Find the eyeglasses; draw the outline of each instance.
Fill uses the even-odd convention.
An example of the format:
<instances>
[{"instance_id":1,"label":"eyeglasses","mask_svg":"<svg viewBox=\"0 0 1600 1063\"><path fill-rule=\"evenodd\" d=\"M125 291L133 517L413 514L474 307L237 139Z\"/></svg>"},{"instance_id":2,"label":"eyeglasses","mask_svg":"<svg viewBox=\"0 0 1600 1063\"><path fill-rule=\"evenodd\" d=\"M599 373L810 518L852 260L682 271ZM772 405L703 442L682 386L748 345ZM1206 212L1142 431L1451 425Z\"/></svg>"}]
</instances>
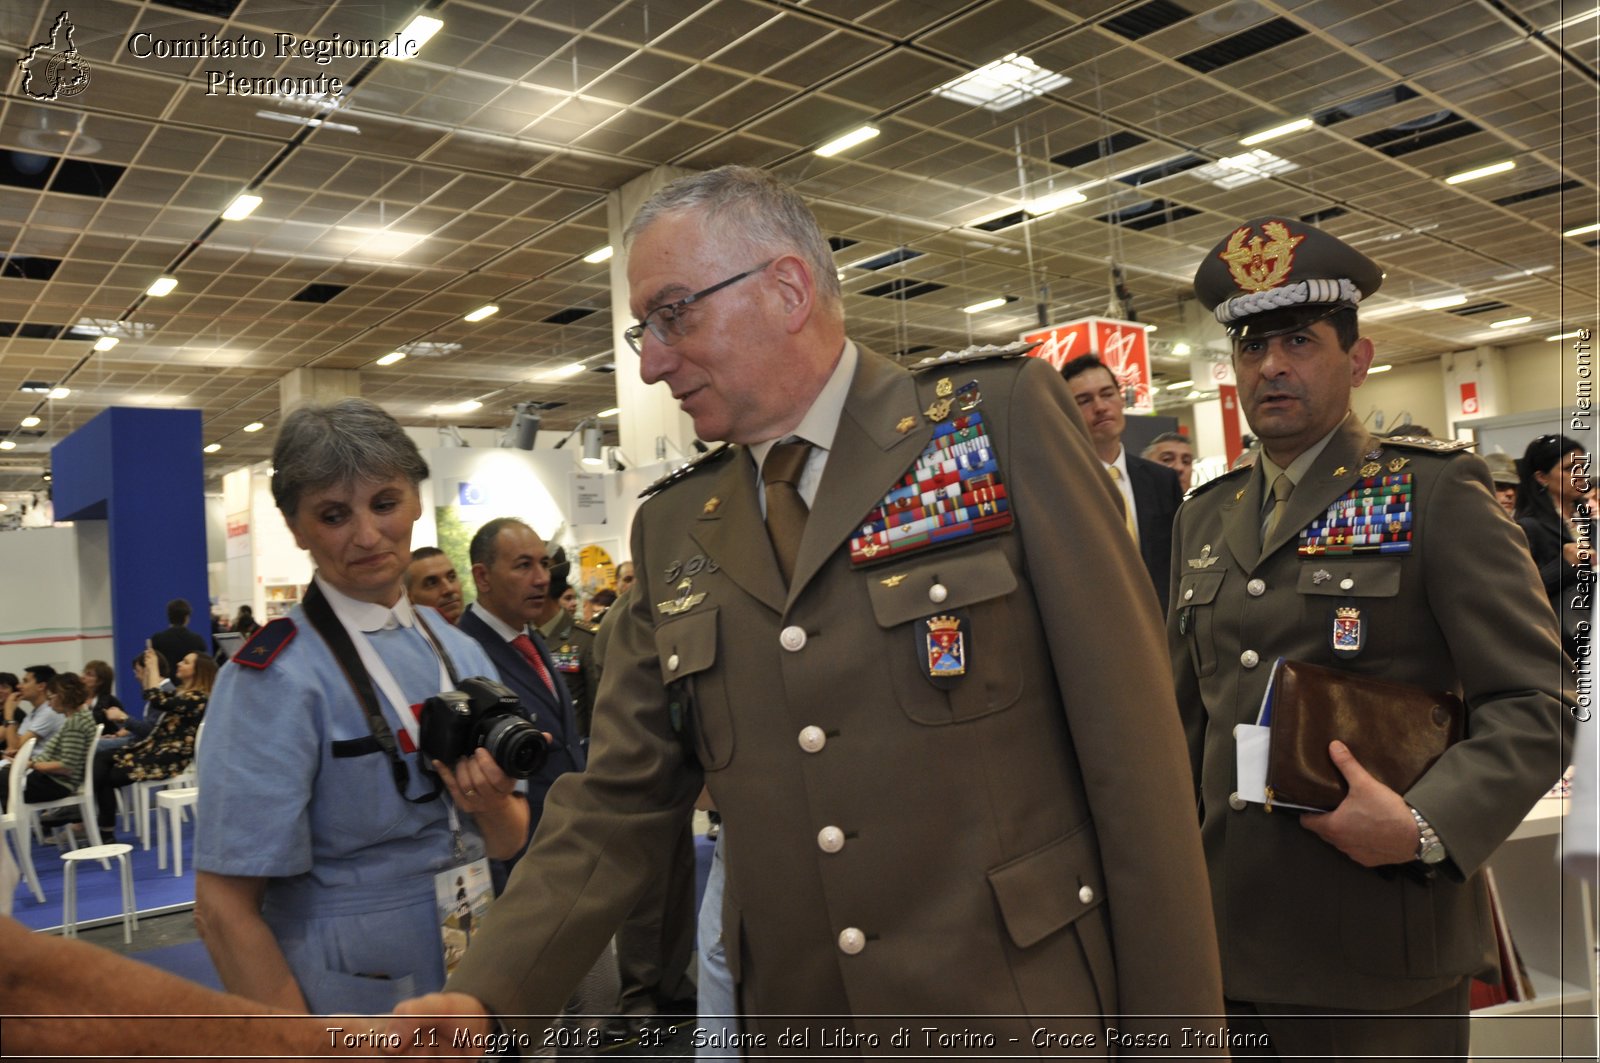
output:
<instances>
[{"instance_id":1,"label":"eyeglasses","mask_svg":"<svg viewBox=\"0 0 1600 1063\"><path fill-rule=\"evenodd\" d=\"M679 316L685 308L767 268L774 260L769 260L759 265L678 300L658 307L648 312L640 322L625 329L623 335L632 350L637 353L642 353L641 343L646 329L662 344L671 345L684 336L684 328Z\"/></svg>"}]
</instances>

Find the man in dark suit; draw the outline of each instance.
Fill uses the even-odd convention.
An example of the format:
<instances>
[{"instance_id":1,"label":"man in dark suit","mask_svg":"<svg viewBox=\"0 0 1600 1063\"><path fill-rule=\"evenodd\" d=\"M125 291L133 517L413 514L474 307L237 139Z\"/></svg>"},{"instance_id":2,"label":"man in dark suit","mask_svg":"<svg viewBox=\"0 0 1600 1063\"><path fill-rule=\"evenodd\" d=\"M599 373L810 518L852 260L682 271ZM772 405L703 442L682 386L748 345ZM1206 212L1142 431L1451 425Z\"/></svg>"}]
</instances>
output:
<instances>
[{"instance_id":1,"label":"man in dark suit","mask_svg":"<svg viewBox=\"0 0 1600 1063\"><path fill-rule=\"evenodd\" d=\"M1170 578L1171 528L1183 495L1179 474L1165 466L1127 452L1121 443L1126 424L1122 391L1110 369L1093 353L1073 358L1060 370L1084 419L1096 453L1123 498L1127 523L1134 537L1164 615L1167 608Z\"/></svg>"},{"instance_id":2,"label":"man in dark suit","mask_svg":"<svg viewBox=\"0 0 1600 1063\"><path fill-rule=\"evenodd\" d=\"M169 627L149 637L151 646L164 657L174 669L191 651L203 657L210 653L205 638L187 627L192 611L188 600L179 598L168 601L166 608Z\"/></svg>"},{"instance_id":3,"label":"man in dark suit","mask_svg":"<svg viewBox=\"0 0 1600 1063\"><path fill-rule=\"evenodd\" d=\"M968 1050L1005 1053L1012 1042L1106 1054L1153 1047L1163 1055L1214 1052L1184 1039L1185 1025L1214 1033L1221 1004L1215 941L1176 705L1163 669L1156 602L1065 384L1046 361L979 354L910 371L849 341L831 248L800 197L761 170L730 166L673 182L643 206L629 228L628 278L643 380L666 383L702 438L733 442L659 485L637 513L631 539L638 580L607 648L587 771L557 780L535 841L446 989L402 1006L408 1046L421 1013L481 1033L495 1014L514 1032L534 1035L668 858L682 818L706 785L726 823L723 938L752 1053L882 1054L906 1016L960 1015L914 1037L914 1050L950 1051L923 1038L958 1030Z\"/></svg>"},{"instance_id":4,"label":"man in dark suit","mask_svg":"<svg viewBox=\"0 0 1600 1063\"><path fill-rule=\"evenodd\" d=\"M514 518L498 518L485 523L474 536L468 549L478 598L462 615L457 627L483 645L505 684L518 696L539 727L551 736L548 757L539 772L527 781L532 822L537 826L547 791L560 774L585 769L586 756L577 728L572 700L559 676L555 661L530 624L545 602L550 577L544 541L526 524Z\"/></svg>"},{"instance_id":5,"label":"man in dark suit","mask_svg":"<svg viewBox=\"0 0 1600 1063\"><path fill-rule=\"evenodd\" d=\"M1172 668L1195 769L1232 1031L1284 1059L1466 1058L1469 979L1496 966L1483 866L1569 763L1575 696L1550 609L1521 536L1494 500L1489 471L1466 444L1414 436L1374 438L1350 411L1351 391L1365 381L1375 349L1358 331L1357 304L1376 291L1383 276L1375 262L1331 235L1291 218L1265 218L1241 224L1208 253L1194 279L1197 295L1231 333L1240 406L1263 447L1256 464L1204 483L1180 510L1175 529L1173 609L1168 630ZM1363 676L1458 693L1467 707L1466 733L1402 794L1366 772L1372 753L1331 741L1322 763L1348 782L1348 795L1326 815L1264 810L1237 770L1236 725L1255 723L1278 657Z\"/></svg>"}]
</instances>

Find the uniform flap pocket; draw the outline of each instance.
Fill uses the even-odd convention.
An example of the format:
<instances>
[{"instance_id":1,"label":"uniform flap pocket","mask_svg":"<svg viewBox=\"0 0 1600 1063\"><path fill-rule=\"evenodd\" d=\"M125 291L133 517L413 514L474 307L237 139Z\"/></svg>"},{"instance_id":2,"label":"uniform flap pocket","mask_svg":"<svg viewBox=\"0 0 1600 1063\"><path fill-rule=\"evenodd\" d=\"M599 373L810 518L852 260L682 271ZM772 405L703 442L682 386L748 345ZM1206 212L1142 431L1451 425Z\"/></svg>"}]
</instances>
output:
<instances>
[{"instance_id":1,"label":"uniform flap pocket","mask_svg":"<svg viewBox=\"0 0 1600 1063\"><path fill-rule=\"evenodd\" d=\"M1074 832L989 871L988 878L1014 945L1024 949L1036 944L1101 903L1104 892L1102 870L1092 823L1086 823Z\"/></svg>"},{"instance_id":2,"label":"uniform flap pocket","mask_svg":"<svg viewBox=\"0 0 1600 1063\"><path fill-rule=\"evenodd\" d=\"M890 628L942 610L951 610L1011 594L1017 587L1017 578L1002 549L992 547L974 552L924 557L913 563L898 566L888 565L873 570L866 576L875 618L882 628Z\"/></svg>"},{"instance_id":3,"label":"uniform flap pocket","mask_svg":"<svg viewBox=\"0 0 1600 1063\"><path fill-rule=\"evenodd\" d=\"M692 612L659 624L654 633L664 685L707 669L715 663L717 640L717 606L696 609Z\"/></svg>"},{"instance_id":4,"label":"uniform flap pocket","mask_svg":"<svg viewBox=\"0 0 1600 1063\"><path fill-rule=\"evenodd\" d=\"M1301 563L1297 589L1303 594L1349 597L1395 597L1400 587L1403 561L1396 559L1357 559L1334 561L1322 558Z\"/></svg>"},{"instance_id":5,"label":"uniform flap pocket","mask_svg":"<svg viewBox=\"0 0 1600 1063\"><path fill-rule=\"evenodd\" d=\"M1200 572L1184 575L1181 579L1177 600L1173 603L1178 607L1208 605L1213 602L1227 572L1218 572Z\"/></svg>"}]
</instances>

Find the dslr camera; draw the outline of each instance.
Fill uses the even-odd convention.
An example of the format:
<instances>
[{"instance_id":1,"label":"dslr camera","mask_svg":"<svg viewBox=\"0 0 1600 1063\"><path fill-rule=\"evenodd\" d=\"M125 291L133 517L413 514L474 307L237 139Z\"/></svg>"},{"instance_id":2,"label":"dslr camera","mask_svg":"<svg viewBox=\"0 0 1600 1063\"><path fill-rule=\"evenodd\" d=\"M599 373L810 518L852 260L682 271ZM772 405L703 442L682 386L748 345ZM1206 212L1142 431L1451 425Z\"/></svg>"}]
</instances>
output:
<instances>
[{"instance_id":1,"label":"dslr camera","mask_svg":"<svg viewBox=\"0 0 1600 1063\"><path fill-rule=\"evenodd\" d=\"M539 729L524 716L518 697L504 685L481 675L462 679L457 690L443 692L424 701L419 716L420 751L426 756L450 765L481 747L487 750L501 770L510 777L524 779L533 776L545 762L548 744Z\"/></svg>"}]
</instances>

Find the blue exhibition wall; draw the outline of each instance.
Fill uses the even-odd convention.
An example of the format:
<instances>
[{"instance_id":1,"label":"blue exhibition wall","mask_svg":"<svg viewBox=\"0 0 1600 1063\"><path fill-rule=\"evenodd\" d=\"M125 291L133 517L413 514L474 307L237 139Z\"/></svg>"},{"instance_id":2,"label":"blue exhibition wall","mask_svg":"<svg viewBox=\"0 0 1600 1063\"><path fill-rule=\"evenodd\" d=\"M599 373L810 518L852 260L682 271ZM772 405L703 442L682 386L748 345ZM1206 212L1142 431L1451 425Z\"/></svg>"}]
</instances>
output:
<instances>
[{"instance_id":1,"label":"blue exhibition wall","mask_svg":"<svg viewBox=\"0 0 1600 1063\"><path fill-rule=\"evenodd\" d=\"M138 691L130 665L149 636L167 626L165 604L171 598L187 598L194 611L189 626L209 640L209 598L205 531L202 420L199 410L143 409L113 407L106 409L52 448L52 500L57 521L106 520L108 530L110 597L118 692ZM130 712L140 712L138 696L123 698ZM85 572L81 578L87 583L102 578L102 574Z\"/></svg>"}]
</instances>

